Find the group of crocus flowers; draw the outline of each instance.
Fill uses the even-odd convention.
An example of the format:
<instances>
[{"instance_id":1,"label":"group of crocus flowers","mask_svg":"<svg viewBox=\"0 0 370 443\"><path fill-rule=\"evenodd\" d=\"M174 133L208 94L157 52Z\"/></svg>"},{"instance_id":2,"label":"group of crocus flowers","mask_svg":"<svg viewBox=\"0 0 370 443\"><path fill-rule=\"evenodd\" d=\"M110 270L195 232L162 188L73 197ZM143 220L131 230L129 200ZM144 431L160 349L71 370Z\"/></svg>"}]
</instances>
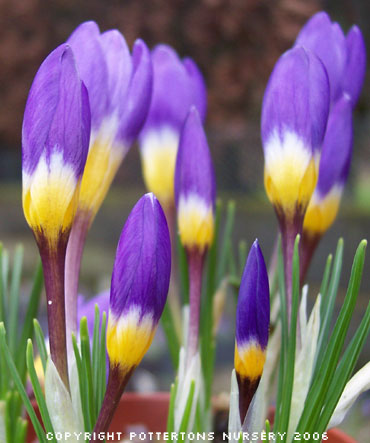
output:
<instances>
[{"instance_id":1,"label":"group of crocus flowers","mask_svg":"<svg viewBox=\"0 0 370 443\"><path fill-rule=\"evenodd\" d=\"M313 253L320 239L336 218L344 186L348 176L352 154L352 113L360 94L365 75L366 55L363 37L358 27L353 25L346 37L338 24L333 22L324 11L313 16L302 29L293 46L280 57L271 75L263 101L261 130L265 161L265 186L267 194L275 209L279 222L284 252L288 306L291 295L291 272L294 241L297 234L302 234L301 257L301 281L305 276Z\"/></svg>"},{"instance_id":2,"label":"group of crocus flowers","mask_svg":"<svg viewBox=\"0 0 370 443\"><path fill-rule=\"evenodd\" d=\"M150 52L142 40L136 40L131 54L121 33L115 29L102 33L94 22L87 22L80 25L67 40L47 57L37 72L28 97L23 124L23 204L25 216L34 234L43 263L48 313L50 355L65 386L69 387L68 365L73 357L71 335L77 331L77 301L79 273L86 236L125 155L135 140L139 142L144 180L150 193L143 196L134 207L125 224L118 244L111 282L107 342L109 373L106 392L95 430L107 430L118 402L130 376L149 348L167 300L177 233L186 253L189 272L189 315L185 348L185 371L198 355L202 274L207 252L214 239L215 175L203 124L206 112L206 88L200 71L191 59L181 60L172 48L161 44ZM282 234L288 298L291 291L291 273L293 246L297 234L303 232L303 276L318 240L335 218L344 184L348 175L352 146L352 111L358 98L364 76L365 58L363 40L359 28L353 27L345 38L338 24L332 24L327 14L321 13L313 17L303 29L294 46L279 59L267 87L262 108L262 138L265 155L265 184L267 193L276 210ZM240 285L236 323L235 368L239 391L240 418L243 422L262 375L269 333L270 297L268 277L262 253L257 240L250 251Z\"/></svg>"}]
</instances>

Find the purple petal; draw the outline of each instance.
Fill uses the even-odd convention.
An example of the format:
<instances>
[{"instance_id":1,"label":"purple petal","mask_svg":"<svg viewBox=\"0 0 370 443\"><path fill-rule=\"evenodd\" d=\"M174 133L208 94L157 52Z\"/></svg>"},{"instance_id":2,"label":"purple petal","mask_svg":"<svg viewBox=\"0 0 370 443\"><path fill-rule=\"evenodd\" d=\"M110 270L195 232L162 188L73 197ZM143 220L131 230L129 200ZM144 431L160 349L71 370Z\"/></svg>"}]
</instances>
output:
<instances>
[{"instance_id":1,"label":"purple petal","mask_svg":"<svg viewBox=\"0 0 370 443\"><path fill-rule=\"evenodd\" d=\"M193 105L197 107L203 121L204 120L206 111L206 90L203 78L199 70L193 61L187 58L182 62L175 51L170 47L166 45L159 45L152 50L153 73L154 78L153 85L153 95L147 121L144 128L144 131L160 127L169 126L179 133L191 106Z\"/></svg>"},{"instance_id":2,"label":"purple petal","mask_svg":"<svg viewBox=\"0 0 370 443\"><path fill-rule=\"evenodd\" d=\"M353 26L348 33L346 37L347 54L347 58L342 81L342 88L351 98L353 107L356 105L364 82L366 69L366 49L364 39L360 30L357 26Z\"/></svg>"},{"instance_id":3,"label":"purple petal","mask_svg":"<svg viewBox=\"0 0 370 443\"><path fill-rule=\"evenodd\" d=\"M103 292L91 298L87 299L81 295L78 296L78 325L82 317L86 316L87 320L88 328L90 336L92 339L94 329L95 313L95 305L97 304L99 306L100 316L104 311L108 316L109 306L109 301L110 295L108 290Z\"/></svg>"},{"instance_id":4,"label":"purple petal","mask_svg":"<svg viewBox=\"0 0 370 443\"><path fill-rule=\"evenodd\" d=\"M325 132L329 107L329 86L326 71L320 60L311 52L301 47L295 47L282 55L276 64L268 83L263 100L261 130L264 149L272 136L277 135L283 144L285 135L287 131L295 133L299 138L303 140L308 148L313 150L320 148Z\"/></svg>"},{"instance_id":5,"label":"purple petal","mask_svg":"<svg viewBox=\"0 0 370 443\"><path fill-rule=\"evenodd\" d=\"M96 131L100 126L109 109L109 97L108 70L100 38L100 30L95 22L90 21L83 23L72 33L67 42L72 48L75 56L80 75L88 90L92 117L92 126Z\"/></svg>"},{"instance_id":6,"label":"purple petal","mask_svg":"<svg viewBox=\"0 0 370 443\"><path fill-rule=\"evenodd\" d=\"M329 116L327 129L323 144L319 170L319 176L316 190L322 198L330 192L335 185L343 186L347 180L351 162L353 138L352 117L352 104L348 95L344 94L333 106Z\"/></svg>"},{"instance_id":7,"label":"purple petal","mask_svg":"<svg viewBox=\"0 0 370 443\"><path fill-rule=\"evenodd\" d=\"M125 98L131 77L132 73L132 64L130 51L124 38L120 32L116 30L111 30L101 34L101 43L105 56L109 73L108 78L110 108L113 111L118 108Z\"/></svg>"},{"instance_id":8,"label":"purple petal","mask_svg":"<svg viewBox=\"0 0 370 443\"><path fill-rule=\"evenodd\" d=\"M68 45L63 44L53 51L40 66L30 90L25 110L22 133L22 146L23 168L26 173L31 174L34 170L42 154L46 155L46 161L49 162L51 154L55 152L61 152L65 162L73 166L77 178L81 176L86 160L90 131L90 113L87 92L78 75L72 51Z\"/></svg>"},{"instance_id":9,"label":"purple petal","mask_svg":"<svg viewBox=\"0 0 370 443\"><path fill-rule=\"evenodd\" d=\"M154 322L158 322L163 310L166 300L168 291L171 266L171 248L169 234L166 219L160 204L153 194L146 194L140 199L131 212L124 227L118 244L111 285L110 308L114 316L118 318L127 313L133 308L139 308L142 317L148 314L153 316Z\"/></svg>"},{"instance_id":10,"label":"purple petal","mask_svg":"<svg viewBox=\"0 0 370 443\"><path fill-rule=\"evenodd\" d=\"M346 61L346 43L344 34L338 23L332 23L329 16L324 12L319 12L312 17L301 30L295 42L295 46L302 46L314 52L323 62L328 74L331 92L331 100L335 100L341 92L341 83Z\"/></svg>"},{"instance_id":11,"label":"purple petal","mask_svg":"<svg viewBox=\"0 0 370 443\"><path fill-rule=\"evenodd\" d=\"M152 92L153 73L150 53L145 43L139 39L134 43L132 58L132 77L128 88L126 97L122 104L120 115L120 126L117 138L130 145L138 135L145 121L149 109Z\"/></svg>"},{"instance_id":12,"label":"purple petal","mask_svg":"<svg viewBox=\"0 0 370 443\"><path fill-rule=\"evenodd\" d=\"M194 105L190 110L183 127L181 134L176 162L175 179L175 194L176 206L179 202L180 196L186 197L191 194L195 194L210 206L214 206L215 202L215 178L213 165L206 137L199 114Z\"/></svg>"},{"instance_id":13,"label":"purple petal","mask_svg":"<svg viewBox=\"0 0 370 443\"><path fill-rule=\"evenodd\" d=\"M268 276L264 259L257 239L253 244L248 256L241 282L238 299L236 319L236 341L238 348L245 346L254 342L264 349L267 347L269 328L270 314L270 300Z\"/></svg>"}]
</instances>

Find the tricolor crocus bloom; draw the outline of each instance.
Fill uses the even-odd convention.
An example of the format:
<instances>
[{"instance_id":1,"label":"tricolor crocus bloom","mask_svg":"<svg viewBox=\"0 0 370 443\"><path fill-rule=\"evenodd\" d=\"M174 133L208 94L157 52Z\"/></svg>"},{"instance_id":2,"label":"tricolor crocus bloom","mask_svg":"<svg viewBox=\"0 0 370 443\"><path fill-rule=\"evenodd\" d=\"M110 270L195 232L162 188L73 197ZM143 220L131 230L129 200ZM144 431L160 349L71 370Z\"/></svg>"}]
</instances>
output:
<instances>
[{"instance_id":1,"label":"tricolor crocus bloom","mask_svg":"<svg viewBox=\"0 0 370 443\"><path fill-rule=\"evenodd\" d=\"M343 188L347 178L350 166L352 146L352 121L351 111L357 103L364 80L366 65L366 51L363 37L358 27L354 25L345 37L338 23L332 23L329 16L324 12L319 12L309 20L300 33L296 41L296 45L301 45L313 51L322 61L327 71L331 90L331 106L328 127L323 144L318 183L305 217L301 251L301 282L304 277L315 249L321 237L333 222L337 214Z\"/></svg>"},{"instance_id":2,"label":"tricolor crocus bloom","mask_svg":"<svg viewBox=\"0 0 370 443\"><path fill-rule=\"evenodd\" d=\"M67 251L66 272L67 328L72 331L76 331L76 302L78 290L78 277L85 239L89 228L107 193L114 177L125 155L141 129L146 117L150 102L152 86L152 68L149 51L143 41L136 40L131 56L124 38L117 30L111 30L101 34L95 22L87 22L82 24L73 32L68 41L74 51L79 72L88 90L91 110L91 137L87 160L82 180L77 214Z\"/></svg>"},{"instance_id":3,"label":"tricolor crocus bloom","mask_svg":"<svg viewBox=\"0 0 370 443\"><path fill-rule=\"evenodd\" d=\"M90 113L87 90L79 77L71 48L67 45L61 45L46 58L37 72L28 97L24 117L22 135L23 207L26 219L34 233L40 252L43 264L48 305L48 315L51 356L63 380L67 384L65 352L64 264L67 242L75 215L78 202L81 179L86 159L90 133Z\"/></svg>"},{"instance_id":4,"label":"tricolor crocus bloom","mask_svg":"<svg viewBox=\"0 0 370 443\"><path fill-rule=\"evenodd\" d=\"M324 136L328 117L330 91L327 74L324 66L317 56L301 47L295 47L282 55L275 66L268 83L263 100L261 130L265 161L265 186L267 194L274 207L278 217L282 234L288 299L288 310L290 305L291 289L291 272L293 249L296 235L301 231L305 212L316 185L320 150Z\"/></svg>"},{"instance_id":5,"label":"tricolor crocus bloom","mask_svg":"<svg viewBox=\"0 0 370 443\"><path fill-rule=\"evenodd\" d=\"M350 97L346 94L342 94L344 95L333 104L329 117L328 124L322 148L319 171L318 183L309 204L304 220L302 242L301 269L301 277L303 278L307 270L312 255L321 237L333 223L337 215L343 190L348 177L352 154L353 135L352 122L352 106Z\"/></svg>"},{"instance_id":6,"label":"tricolor crocus bloom","mask_svg":"<svg viewBox=\"0 0 370 443\"><path fill-rule=\"evenodd\" d=\"M265 262L257 240L253 244L248 256L241 281L237 306L236 321L235 368L239 387L239 405L241 422L243 422L247 412L248 408L258 386L262 374L265 361L269 330L270 312L270 301L268 277Z\"/></svg>"},{"instance_id":7,"label":"tricolor crocus bloom","mask_svg":"<svg viewBox=\"0 0 370 443\"><path fill-rule=\"evenodd\" d=\"M190 321L187 348L188 362L196 352L198 345L199 319L201 286L203 264L206 252L213 240L214 230L215 181L213 165L206 137L199 114L196 108L192 107L187 117L182 130L176 164L175 181L175 198L177 210L177 217L180 240L187 253L190 285L189 293L190 303Z\"/></svg>"},{"instance_id":8,"label":"tricolor crocus bloom","mask_svg":"<svg viewBox=\"0 0 370 443\"><path fill-rule=\"evenodd\" d=\"M334 102L341 97L343 92L347 93L351 98L353 107L357 103L365 76L366 60L366 54L364 40L360 30L357 26L352 26L346 37L338 23L332 21L326 12L319 12L312 17L302 29L297 38L295 45L304 47L315 53L323 63L327 71L330 85L331 98L331 102Z\"/></svg>"},{"instance_id":9,"label":"tricolor crocus bloom","mask_svg":"<svg viewBox=\"0 0 370 443\"><path fill-rule=\"evenodd\" d=\"M181 129L188 112L192 105L196 106L203 122L206 112L206 91L204 81L198 67L190 58L180 59L177 54L171 47L164 45L159 45L152 50L153 76L153 95L147 119L140 136L140 148L144 180L147 188L157 196L165 210L174 204L174 177L176 158Z\"/></svg>"},{"instance_id":10,"label":"tricolor crocus bloom","mask_svg":"<svg viewBox=\"0 0 370 443\"><path fill-rule=\"evenodd\" d=\"M147 194L140 199L131 212L123 229L118 245L111 283L110 304L107 334L107 348L110 366L108 383L105 397L96 426L95 431L106 431L128 379L147 351L151 343L166 301L169 285L171 262L171 247L166 219L160 204L153 194Z\"/></svg>"}]
</instances>

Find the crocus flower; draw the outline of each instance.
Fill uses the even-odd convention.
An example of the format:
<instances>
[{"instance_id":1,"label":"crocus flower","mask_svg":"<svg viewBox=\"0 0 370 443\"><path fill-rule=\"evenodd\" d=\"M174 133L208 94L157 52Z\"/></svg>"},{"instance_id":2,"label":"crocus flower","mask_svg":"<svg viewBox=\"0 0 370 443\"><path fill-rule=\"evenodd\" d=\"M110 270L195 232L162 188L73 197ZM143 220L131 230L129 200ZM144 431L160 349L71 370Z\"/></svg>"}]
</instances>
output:
<instances>
[{"instance_id":1,"label":"crocus flower","mask_svg":"<svg viewBox=\"0 0 370 443\"><path fill-rule=\"evenodd\" d=\"M241 422L243 423L246 414L250 403L258 386L262 374L266 356L266 350L268 339L270 315L270 301L268 277L265 262L257 239L253 244L248 256L242 277L239 293L236 318L236 328L235 367L239 388L239 405Z\"/></svg>"},{"instance_id":2,"label":"crocus flower","mask_svg":"<svg viewBox=\"0 0 370 443\"><path fill-rule=\"evenodd\" d=\"M350 97L345 93L333 106L329 116L328 124L323 144L319 170L319 175L317 185L308 207L304 220L302 241L303 245L303 257L301 257L301 277L303 277L313 252L322 235L327 231L334 221L337 215L343 190L348 177L352 155L353 136L352 119L352 106Z\"/></svg>"},{"instance_id":3,"label":"crocus flower","mask_svg":"<svg viewBox=\"0 0 370 443\"><path fill-rule=\"evenodd\" d=\"M206 112L206 91L204 81L198 67L190 58L180 59L175 51L170 47L162 44L155 47L152 52L153 74L153 95L147 119L140 136L140 148L144 180L148 189L156 195L165 209L174 204L174 177L176 158L181 129L188 112L192 105L196 106L203 122Z\"/></svg>"},{"instance_id":4,"label":"crocus flower","mask_svg":"<svg viewBox=\"0 0 370 443\"><path fill-rule=\"evenodd\" d=\"M187 361L189 366L192 357L197 353L198 343L201 287L203 266L206 252L213 240L214 230L215 180L213 166L206 138L199 113L196 108L192 107L189 112L182 130L176 164L175 181L175 198L177 210L177 216L180 239L187 253L190 286L189 290L190 308L187 348Z\"/></svg>"},{"instance_id":5,"label":"crocus flower","mask_svg":"<svg viewBox=\"0 0 370 443\"><path fill-rule=\"evenodd\" d=\"M317 56L310 51L300 47L295 47L282 55L275 66L266 89L263 102L261 127L263 147L265 156L265 186L268 197L273 204L278 217L282 234L288 304L289 312L291 293L291 273L293 250L296 235L301 231L305 212L316 185L320 150L325 133L329 108L329 87L327 74L324 66Z\"/></svg>"},{"instance_id":6,"label":"crocus flower","mask_svg":"<svg viewBox=\"0 0 370 443\"><path fill-rule=\"evenodd\" d=\"M315 53L323 63L327 71L330 85L331 99L332 103L342 96L343 91L351 97L353 108L357 102L362 86L364 80L366 64L366 54L364 40L360 30L357 26L353 26L346 37L338 23L332 21L326 12L319 12L312 17L303 27L296 40L295 45L304 47Z\"/></svg>"},{"instance_id":7,"label":"crocus flower","mask_svg":"<svg viewBox=\"0 0 370 443\"><path fill-rule=\"evenodd\" d=\"M106 195L114 177L125 155L141 129L146 117L150 102L152 86L152 68L149 51L143 41L136 40L131 55L124 38L117 30L111 30L101 34L95 22L85 22L74 31L67 41L73 49L81 76L88 89L91 109L91 138L87 160L82 180L77 215L72 231L67 253L66 268L67 331L76 331L76 302L78 290L78 277L85 239L89 228Z\"/></svg>"},{"instance_id":8,"label":"crocus flower","mask_svg":"<svg viewBox=\"0 0 370 443\"><path fill-rule=\"evenodd\" d=\"M171 249L168 229L166 219L160 204L153 194L146 194L137 203L130 214L124 227L118 244L111 283L110 304L107 332L107 349L109 357L110 367L107 389L105 397L95 430L100 432L106 430L126 384L132 372L140 362L152 342L156 328L164 308L167 296L169 285L171 262Z\"/></svg>"},{"instance_id":9,"label":"crocus flower","mask_svg":"<svg viewBox=\"0 0 370 443\"><path fill-rule=\"evenodd\" d=\"M61 45L46 58L37 72L28 97L23 122L22 141L23 206L26 219L34 233L40 252L43 264L48 305L48 314L51 356L63 380L67 385L65 350L64 279L64 265L67 242L74 219L78 201L81 179L86 159L90 133L90 112L87 91L78 74L71 48L67 45Z\"/></svg>"},{"instance_id":10,"label":"crocus flower","mask_svg":"<svg viewBox=\"0 0 370 443\"><path fill-rule=\"evenodd\" d=\"M181 135L176 163L175 186L175 195L179 233L182 244L188 250L196 250L202 253L211 245L213 239L214 227L215 183L214 170L206 137L197 108L192 107L185 122Z\"/></svg>"}]
</instances>

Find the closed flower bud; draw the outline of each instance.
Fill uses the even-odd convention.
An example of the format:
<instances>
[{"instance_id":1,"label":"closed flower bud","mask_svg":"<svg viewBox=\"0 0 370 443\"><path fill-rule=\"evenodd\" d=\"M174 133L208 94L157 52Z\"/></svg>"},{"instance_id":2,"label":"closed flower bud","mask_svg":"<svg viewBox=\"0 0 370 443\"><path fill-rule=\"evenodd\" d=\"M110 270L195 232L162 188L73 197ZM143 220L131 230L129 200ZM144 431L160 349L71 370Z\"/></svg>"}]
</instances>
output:
<instances>
[{"instance_id":1,"label":"closed flower bud","mask_svg":"<svg viewBox=\"0 0 370 443\"><path fill-rule=\"evenodd\" d=\"M61 45L50 54L41 65L36 75L29 94L24 115L22 138L23 207L25 216L36 237L38 244L55 250L61 240L65 245L76 213L81 178L86 159L90 133L90 111L86 88L79 78L71 48L66 45Z\"/></svg>"},{"instance_id":2,"label":"closed flower bud","mask_svg":"<svg viewBox=\"0 0 370 443\"><path fill-rule=\"evenodd\" d=\"M213 240L214 230L215 181L213 165L205 134L197 108L192 107L184 124L180 140L176 164L175 183L175 196L177 211L178 228L181 242L188 251L195 250L202 253L210 246Z\"/></svg>"},{"instance_id":3,"label":"closed flower bud","mask_svg":"<svg viewBox=\"0 0 370 443\"><path fill-rule=\"evenodd\" d=\"M90 223L98 210L125 155L141 129L146 117L151 99L152 79L152 70L149 50L141 39L136 41L131 55L124 38L118 30L111 30L101 34L95 22L85 22L78 27L69 38L68 42L72 47L75 54L78 68L89 92L92 120L91 139L87 161L82 181L79 205L79 209L88 213Z\"/></svg>"},{"instance_id":4,"label":"closed flower bud","mask_svg":"<svg viewBox=\"0 0 370 443\"><path fill-rule=\"evenodd\" d=\"M240 286L237 308L236 323L235 366L239 388L239 405L241 422L243 422L250 403L258 386L262 374L265 361L269 330L270 312L270 299L268 277L265 262L257 240L253 244L247 259Z\"/></svg>"},{"instance_id":5,"label":"closed flower bud","mask_svg":"<svg viewBox=\"0 0 370 443\"><path fill-rule=\"evenodd\" d=\"M107 348L111 367L118 369L121 374L127 374L138 365L151 344L154 334L166 301L169 285L171 262L171 250L168 229L165 216L159 203L153 194L146 194L137 203L130 214L124 227L118 244L111 285L110 305L107 336Z\"/></svg>"},{"instance_id":6,"label":"closed flower bud","mask_svg":"<svg viewBox=\"0 0 370 443\"><path fill-rule=\"evenodd\" d=\"M325 68L317 56L301 47L296 47L283 54L278 61L270 78L263 101L261 130L265 159L265 186L268 197L273 204L281 222L285 220L302 220L305 211L316 185L319 155L326 128L329 106L329 85Z\"/></svg>"}]
</instances>

